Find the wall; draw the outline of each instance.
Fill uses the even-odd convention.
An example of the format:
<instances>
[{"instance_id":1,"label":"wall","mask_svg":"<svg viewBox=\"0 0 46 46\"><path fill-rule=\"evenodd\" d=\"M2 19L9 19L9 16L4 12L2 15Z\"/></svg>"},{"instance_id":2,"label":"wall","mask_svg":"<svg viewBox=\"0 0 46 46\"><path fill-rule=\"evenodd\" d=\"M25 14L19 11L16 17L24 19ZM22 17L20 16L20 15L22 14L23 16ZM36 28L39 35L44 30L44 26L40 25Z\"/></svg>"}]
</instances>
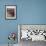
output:
<instances>
[{"instance_id":1,"label":"wall","mask_svg":"<svg viewBox=\"0 0 46 46\"><path fill-rule=\"evenodd\" d=\"M5 17L5 5L10 5L8 4L13 5L17 5L16 2L17 4L16 0L0 0L0 44L6 44L10 41L8 39L8 34L11 32L16 32L16 36L18 33L17 34L18 30L17 32L17 26L18 20L17 19L15 20L6 20ZM15 42L18 43L17 39L18 39L17 37Z\"/></svg>"},{"instance_id":2,"label":"wall","mask_svg":"<svg viewBox=\"0 0 46 46\"><path fill-rule=\"evenodd\" d=\"M20 23L23 24L46 24L46 0L22 0L20 4L20 8L21 6L20 11L21 9L20 14Z\"/></svg>"},{"instance_id":3,"label":"wall","mask_svg":"<svg viewBox=\"0 0 46 46\"><path fill-rule=\"evenodd\" d=\"M0 0L0 44L7 44L8 42L7 35L8 37L9 32L16 32L17 35L18 30L17 29L17 25L20 24L46 24L46 0ZM17 19L15 20L5 20L5 5L9 5L10 4L18 6L17 7ZM16 42L17 44L17 40L16 38Z\"/></svg>"}]
</instances>

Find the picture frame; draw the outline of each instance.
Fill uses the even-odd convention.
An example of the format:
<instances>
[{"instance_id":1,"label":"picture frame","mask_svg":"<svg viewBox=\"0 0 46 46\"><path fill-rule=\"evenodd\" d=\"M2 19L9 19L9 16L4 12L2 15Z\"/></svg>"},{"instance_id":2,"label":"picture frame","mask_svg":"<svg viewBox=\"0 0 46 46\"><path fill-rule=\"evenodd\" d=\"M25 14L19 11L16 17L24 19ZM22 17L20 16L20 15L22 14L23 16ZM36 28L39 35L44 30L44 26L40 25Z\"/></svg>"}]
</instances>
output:
<instances>
[{"instance_id":1,"label":"picture frame","mask_svg":"<svg viewBox=\"0 0 46 46\"><path fill-rule=\"evenodd\" d=\"M16 18L16 5L5 5L5 18L9 20L15 20Z\"/></svg>"}]
</instances>

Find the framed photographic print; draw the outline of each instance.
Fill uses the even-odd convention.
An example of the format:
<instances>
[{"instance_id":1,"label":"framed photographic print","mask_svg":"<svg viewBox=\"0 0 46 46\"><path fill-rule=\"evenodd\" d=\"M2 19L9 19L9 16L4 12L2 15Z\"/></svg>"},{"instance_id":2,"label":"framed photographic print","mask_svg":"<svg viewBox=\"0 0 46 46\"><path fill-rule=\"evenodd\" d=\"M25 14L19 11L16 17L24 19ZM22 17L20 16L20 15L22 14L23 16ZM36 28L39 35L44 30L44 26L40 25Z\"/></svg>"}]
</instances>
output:
<instances>
[{"instance_id":1,"label":"framed photographic print","mask_svg":"<svg viewBox=\"0 0 46 46\"><path fill-rule=\"evenodd\" d=\"M6 5L5 8L6 6L5 10L7 11L5 11L6 15L6 19L16 19L16 5Z\"/></svg>"}]
</instances>

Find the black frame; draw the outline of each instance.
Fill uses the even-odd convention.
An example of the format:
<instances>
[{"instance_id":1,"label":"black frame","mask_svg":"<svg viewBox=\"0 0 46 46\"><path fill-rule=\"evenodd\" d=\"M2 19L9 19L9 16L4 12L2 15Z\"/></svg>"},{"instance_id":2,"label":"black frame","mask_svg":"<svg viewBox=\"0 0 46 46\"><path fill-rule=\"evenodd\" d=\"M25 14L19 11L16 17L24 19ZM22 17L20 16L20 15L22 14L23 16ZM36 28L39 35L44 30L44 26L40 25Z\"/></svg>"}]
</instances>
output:
<instances>
[{"instance_id":1,"label":"black frame","mask_svg":"<svg viewBox=\"0 0 46 46\"><path fill-rule=\"evenodd\" d=\"M5 19L8 20L16 20L17 19L17 6L15 5L9 5L5 5ZM16 13L15 11L16 15L15 14L16 18L13 19L11 18L12 19L6 18L6 11L7 13L6 8L8 6L8 7L11 6L15 6L16 7L16 11L15 9Z\"/></svg>"}]
</instances>

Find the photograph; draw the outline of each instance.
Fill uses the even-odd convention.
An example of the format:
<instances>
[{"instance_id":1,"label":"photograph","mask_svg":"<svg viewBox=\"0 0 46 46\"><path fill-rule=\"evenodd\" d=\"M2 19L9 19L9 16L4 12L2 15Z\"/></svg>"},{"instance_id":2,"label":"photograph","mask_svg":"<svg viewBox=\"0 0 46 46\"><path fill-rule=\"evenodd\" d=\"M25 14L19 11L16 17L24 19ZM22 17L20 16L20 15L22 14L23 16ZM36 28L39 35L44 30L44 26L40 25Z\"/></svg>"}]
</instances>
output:
<instances>
[{"instance_id":1,"label":"photograph","mask_svg":"<svg viewBox=\"0 0 46 46\"><path fill-rule=\"evenodd\" d=\"M6 5L6 12L5 10L6 14L6 19L16 19L16 5Z\"/></svg>"}]
</instances>

